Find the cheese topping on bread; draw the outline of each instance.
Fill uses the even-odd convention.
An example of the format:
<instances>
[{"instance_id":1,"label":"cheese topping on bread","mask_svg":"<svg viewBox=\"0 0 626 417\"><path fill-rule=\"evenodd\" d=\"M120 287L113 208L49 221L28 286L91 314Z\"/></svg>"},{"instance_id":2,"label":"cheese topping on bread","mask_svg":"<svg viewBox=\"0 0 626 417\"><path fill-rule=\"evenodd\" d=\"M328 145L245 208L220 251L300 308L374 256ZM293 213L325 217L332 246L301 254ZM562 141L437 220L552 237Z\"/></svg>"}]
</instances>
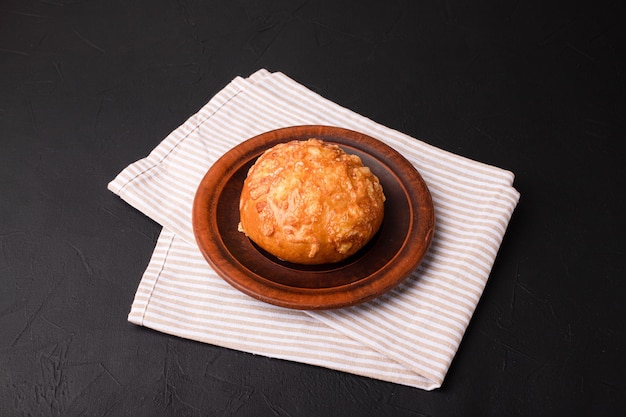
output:
<instances>
[{"instance_id":1,"label":"cheese topping on bread","mask_svg":"<svg viewBox=\"0 0 626 417\"><path fill-rule=\"evenodd\" d=\"M378 178L362 162L358 156L348 154L336 145L313 138L303 141L293 141L276 145L262 154L249 171L243 187L240 202L240 218L239 229L264 250L285 261L304 264L317 264L338 262L357 252L376 234L383 220L385 197Z\"/></svg>"}]
</instances>

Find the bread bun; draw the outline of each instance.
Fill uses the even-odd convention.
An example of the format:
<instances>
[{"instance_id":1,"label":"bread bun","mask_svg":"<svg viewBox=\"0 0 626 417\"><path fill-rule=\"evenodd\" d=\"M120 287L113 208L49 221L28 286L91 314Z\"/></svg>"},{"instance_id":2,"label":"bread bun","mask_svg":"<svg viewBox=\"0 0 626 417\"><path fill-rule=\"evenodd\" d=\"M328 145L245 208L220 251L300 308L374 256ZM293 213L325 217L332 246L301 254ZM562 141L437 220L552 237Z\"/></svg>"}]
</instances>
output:
<instances>
[{"instance_id":1,"label":"bread bun","mask_svg":"<svg viewBox=\"0 0 626 417\"><path fill-rule=\"evenodd\" d=\"M347 154L337 146L313 138L302 141L293 141L276 145L263 153L251 168L244 183L240 200L240 218L239 229L261 248L282 260L302 264L321 264L341 261L357 252L376 234L383 220L385 197L378 178L366 167L358 156Z\"/></svg>"}]
</instances>

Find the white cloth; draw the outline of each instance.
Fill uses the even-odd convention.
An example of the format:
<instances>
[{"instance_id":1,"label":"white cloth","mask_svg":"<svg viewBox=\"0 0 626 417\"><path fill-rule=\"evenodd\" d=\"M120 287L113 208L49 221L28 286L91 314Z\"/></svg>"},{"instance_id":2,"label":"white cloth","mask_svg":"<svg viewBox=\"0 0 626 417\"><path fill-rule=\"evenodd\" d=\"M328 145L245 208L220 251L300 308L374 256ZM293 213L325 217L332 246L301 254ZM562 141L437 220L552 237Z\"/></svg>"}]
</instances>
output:
<instances>
[{"instance_id":1,"label":"white cloth","mask_svg":"<svg viewBox=\"0 0 626 417\"><path fill-rule=\"evenodd\" d=\"M321 97L283 74L260 70L247 78L237 77L206 104L202 109L169 135L146 157L128 166L109 185L109 189L163 226L153 255L139 285L129 316L130 322L170 334L243 351L320 366L428 390L440 387L483 291L519 195L512 185L514 177L511 172L455 155L383 126ZM209 267L196 246L191 223L192 204L196 189L207 170L220 156L239 143L260 133L282 127L307 124L332 125L359 131L379 139L403 154L419 171L428 185L434 201L437 220L436 230L430 250L418 270L397 288L374 300L354 307L322 311L299 311L268 305L239 292L226 283Z\"/></svg>"}]
</instances>

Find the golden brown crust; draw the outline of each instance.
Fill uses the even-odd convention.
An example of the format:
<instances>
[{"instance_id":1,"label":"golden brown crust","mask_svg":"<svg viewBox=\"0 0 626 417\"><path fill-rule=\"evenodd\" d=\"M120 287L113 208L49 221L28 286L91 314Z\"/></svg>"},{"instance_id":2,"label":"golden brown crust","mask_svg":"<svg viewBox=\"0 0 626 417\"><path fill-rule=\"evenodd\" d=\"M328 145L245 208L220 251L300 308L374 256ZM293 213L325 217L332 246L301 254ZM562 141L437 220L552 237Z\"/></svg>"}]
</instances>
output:
<instances>
[{"instance_id":1,"label":"golden brown crust","mask_svg":"<svg viewBox=\"0 0 626 417\"><path fill-rule=\"evenodd\" d=\"M304 264L317 264L337 262L352 255L365 245L379 229L383 219L385 197L378 179L361 161L358 156L347 154L337 146L315 139L303 141L294 141L277 145L262 154L249 171L243 187L240 202L240 220L239 229L263 249L283 260Z\"/></svg>"}]
</instances>

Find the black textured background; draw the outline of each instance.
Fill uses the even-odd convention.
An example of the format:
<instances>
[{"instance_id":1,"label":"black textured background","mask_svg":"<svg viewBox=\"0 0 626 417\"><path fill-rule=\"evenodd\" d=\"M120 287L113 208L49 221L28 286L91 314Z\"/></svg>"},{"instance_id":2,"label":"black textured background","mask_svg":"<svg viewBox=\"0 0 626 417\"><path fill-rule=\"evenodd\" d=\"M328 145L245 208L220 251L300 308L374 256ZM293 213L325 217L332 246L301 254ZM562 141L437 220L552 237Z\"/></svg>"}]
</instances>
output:
<instances>
[{"instance_id":1,"label":"black textured background","mask_svg":"<svg viewBox=\"0 0 626 417\"><path fill-rule=\"evenodd\" d=\"M624 228L626 82L623 18L617 2L492 1L379 1L313 0L309 1L73 0L0 0L0 416L510 416L623 416L626 409ZM381 123L442 148L514 171L521 197L484 294L441 390L429 392L295 363L269 359L175 338L129 324L126 319L139 279L149 259L160 227L107 190L105 185L128 164L144 156L235 76L246 76L260 68L281 71L320 94Z\"/></svg>"}]
</instances>

